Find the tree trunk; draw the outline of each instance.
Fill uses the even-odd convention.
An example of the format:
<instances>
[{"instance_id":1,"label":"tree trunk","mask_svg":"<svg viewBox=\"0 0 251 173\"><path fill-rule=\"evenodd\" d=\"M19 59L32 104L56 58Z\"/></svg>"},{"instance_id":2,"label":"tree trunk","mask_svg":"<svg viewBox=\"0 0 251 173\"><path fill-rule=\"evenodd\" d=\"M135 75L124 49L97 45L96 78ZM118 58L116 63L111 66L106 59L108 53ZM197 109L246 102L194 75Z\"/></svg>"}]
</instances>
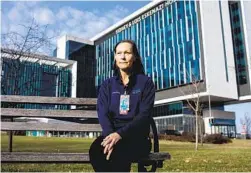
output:
<instances>
[{"instance_id":1,"label":"tree trunk","mask_svg":"<svg viewBox=\"0 0 251 173\"><path fill-rule=\"evenodd\" d=\"M195 147L195 151L199 150L198 149L198 111L196 111L195 115L196 113L195 117L196 115L196 135L195 138L196 136Z\"/></svg>"},{"instance_id":2,"label":"tree trunk","mask_svg":"<svg viewBox=\"0 0 251 173\"><path fill-rule=\"evenodd\" d=\"M203 146L203 136L202 132L203 124L203 120L200 115L199 121L199 125L200 137L201 146Z\"/></svg>"}]
</instances>

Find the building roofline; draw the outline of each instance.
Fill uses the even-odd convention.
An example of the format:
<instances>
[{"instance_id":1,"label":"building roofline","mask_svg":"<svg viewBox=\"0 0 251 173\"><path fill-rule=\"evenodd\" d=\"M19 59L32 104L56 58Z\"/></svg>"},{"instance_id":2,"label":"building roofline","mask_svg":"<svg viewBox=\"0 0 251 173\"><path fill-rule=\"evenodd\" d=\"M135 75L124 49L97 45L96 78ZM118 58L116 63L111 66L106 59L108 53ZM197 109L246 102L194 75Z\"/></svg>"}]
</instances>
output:
<instances>
[{"instance_id":1,"label":"building roofline","mask_svg":"<svg viewBox=\"0 0 251 173\"><path fill-rule=\"evenodd\" d=\"M105 30L101 32L95 36L90 39L90 40L94 42L95 41L105 35L122 25L127 22L131 20L135 17L143 13L156 5L160 4L162 2L166 2L163 0L154 0L154 1L149 3L143 7L139 9L123 19L111 26Z\"/></svg>"},{"instance_id":2,"label":"building roofline","mask_svg":"<svg viewBox=\"0 0 251 173\"><path fill-rule=\"evenodd\" d=\"M77 37L70 35L64 35L63 38L65 36L67 41L68 40L69 40L78 42L91 45L94 45L94 41L92 41L85 39Z\"/></svg>"},{"instance_id":3,"label":"building roofline","mask_svg":"<svg viewBox=\"0 0 251 173\"><path fill-rule=\"evenodd\" d=\"M25 61L29 62L38 63L49 65L59 66L62 67L66 67L73 64L77 63L76 61L72 60L67 60L54 57L40 54L30 53L22 52L18 50L11 49L5 48L1 48L1 57L11 58L12 59L16 59L20 58L21 61Z\"/></svg>"}]
</instances>

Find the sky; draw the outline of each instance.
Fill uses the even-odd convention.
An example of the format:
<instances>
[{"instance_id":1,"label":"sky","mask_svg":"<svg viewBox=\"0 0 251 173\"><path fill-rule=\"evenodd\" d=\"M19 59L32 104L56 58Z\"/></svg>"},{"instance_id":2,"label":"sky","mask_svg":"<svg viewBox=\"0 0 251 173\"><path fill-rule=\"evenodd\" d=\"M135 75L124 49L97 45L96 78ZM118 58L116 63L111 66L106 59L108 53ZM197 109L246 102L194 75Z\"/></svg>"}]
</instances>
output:
<instances>
[{"instance_id":1,"label":"sky","mask_svg":"<svg viewBox=\"0 0 251 173\"><path fill-rule=\"evenodd\" d=\"M225 111L228 111L235 112L236 119L236 123L237 133L241 133L242 129L240 121L245 115L250 116L251 116L251 102L246 102L248 103L235 104L229 105L225 105L225 108L224 106Z\"/></svg>"},{"instance_id":2,"label":"sky","mask_svg":"<svg viewBox=\"0 0 251 173\"><path fill-rule=\"evenodd\" d=\"M105 29L149 3L151 1L139 1L7 1L1 2L1 34L7 33L11 31L21 33L25 33L23 25L29 25L33 17L40 26L47 25L47 33L49 37L52 36L56 38L51 41L56 43L57 38L65 34L75 36L86 39L89 39ZM240 119L246 114L251 115L251 102L248 103L231 105L224 106L226 111L232 111L236 113L237 132L241 132Z\"/></svg>"},{"instance_id":3,"label":"sky","mask_svg":"<svg viewBox=\"0 0 251 173\"><path fill-rule=\"evenodd\" d=\"M81 38L88 39L94 36L105 29L114 24L123 18L129 15L138 9L149 3L151 1L74 1L42 1L5 1L1 3L1 18L2 23L1 27L2 33L8 33L9 31L22 33L25 32L23 25L29 25L34 17L36 22L41 26L48 25L46 33L47 33L49 37L56 37L52 42L56 43L57 38L65 34L70 35L77 36Z\"/></svg>"}]
</instances>

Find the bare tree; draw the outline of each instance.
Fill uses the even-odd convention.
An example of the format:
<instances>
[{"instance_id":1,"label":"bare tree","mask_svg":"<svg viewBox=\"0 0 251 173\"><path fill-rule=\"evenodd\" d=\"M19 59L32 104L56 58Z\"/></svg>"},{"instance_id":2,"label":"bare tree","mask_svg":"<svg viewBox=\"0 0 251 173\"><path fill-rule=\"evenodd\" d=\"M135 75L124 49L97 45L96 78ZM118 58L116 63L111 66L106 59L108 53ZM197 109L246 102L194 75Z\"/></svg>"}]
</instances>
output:
<instances>
[{"instance_id":1,"label":"bare tree","mask_svg":"<svg viewBox=\"0 0 251 173\"><path fill-rule=\"evenodd\" d=\"M241 118L240 121L241 125L244 126L245 126L245 131L246 129L245 133L247 134L251 134L251 117L249 113L247 111L244 116L244 118Z\"/></svg>"},{"instance_id":2,"label":"bare tree","mask_svg":"<svg viewBox=\"0 0 251 173\"><path fill-rule=\"evenodd\" d=\"M52 41L56 36L56 34L52 36L47 35L48 27L50 25L41 25L37 24L34 18L26 25L22 24L18 25L21 26L20 32L11 31L7 33L1 33L2 43L2 47L15 50L16 51L20 52L20 54L26 54L42 52L43 50L43 53L51 53L52 49L53 46Z\"/></svg>"},{"instance_id":3,"label":"bare tree","mask_svg":"<svg viewBox=\"0 0 251 173\"><path fill-rule=\"evenodd\" d=\"M1 59L1 66L7 66L8 71L1 73L1 94L7 94L18 95L27 91L34 91L38 89L36 86L36 82L38 79L38 72L33 69L28 69L33 72L29 77L23 80L19 80L24 76L26 68L24 62L30 57L34 57L34 53L42 52L47 54L52 52L52 48L55 47L52 43L52 40L57 36L48 36L47 31L49 26L47 25L42 26L36 23L34 17L30 22L30 23L26 25L20 24L21 28L22 28L20 32L11 31L7 33L1 33L1 40L2 44L1 51L2 54ZM10 92L7 91L10 87L14 89ZM27 68L32 68L31 66Z\"/></svg>"},{"instance_id":4,"label":"bare tree","mask_svg":"<svg viewBox=\"0 0 251 173\"><path fill-rule=\"evenodd\" d=\"M35 95L35 90L42 90L36 86L38 80L42 80L38 78L39 71L34 69L32 66L25 66L25 64L32 62L30 57L34 57L35 53L51 53L54 46L52 41L57 35L48 36L48 25L41 25L37 24L34 18L27 25L19 24L20 28L22 28L19 32L13 31L9 31L6 33L1 33L1 58L0 62L1 72L1 95L28 95ZM1 106L3 107L22 107L22 104L8 103ZM3 67L6 67L7 71L3 71ZM27 76L27 70L29 70L29 76ZM13 117L12 119L6 121L13 121Z\"/></svg>"},{"instance_id":5,"label":"bare tree","mask_svg":"<svg viewBox=\"0 0 251 173\"><path fill-rule=\"evenodd\" d=\"M203 144L203 138L202 129L203 125L202 116L203 103L202 103L200 94L201 90L201 81L197 79L197 78L192 72L190 73L187 72L186 74L187 74L186 76L191 79L191 83L185 87L187 88L185 89L179 87L179 89L184 96L189 95L192 97L186 99L190 109L194 112L195 116L195 149L197 152L198 148L199 134L200 132L201 142L202 146Z\"/></svg>"}]
</instances>

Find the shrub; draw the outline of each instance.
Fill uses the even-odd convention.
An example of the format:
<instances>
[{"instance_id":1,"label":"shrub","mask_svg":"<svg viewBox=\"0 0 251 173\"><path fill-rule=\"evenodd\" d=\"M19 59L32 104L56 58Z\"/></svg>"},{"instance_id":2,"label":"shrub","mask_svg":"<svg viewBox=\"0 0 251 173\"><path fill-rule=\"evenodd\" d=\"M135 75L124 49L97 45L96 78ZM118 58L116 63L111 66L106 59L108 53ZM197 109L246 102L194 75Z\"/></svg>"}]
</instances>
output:
<instances>
[{"instance_id":1,"label":"shrub","mask_svg":"<svg viewBox=\"0 0 251 173\"><path fill-rule=\"evenodd\" d=\"M195 142L195 135L194 133L190 133L186 132L185 134L183 131L182 135L173 135L159 134L158 136L159 140L170 140L174 141L187 142Z\"/></svg>"},{"instance_id":2,"label":"shrub","mask_svg":"<svg viewBox=\"0 0 251 173\"><path fill-rule=\"evenodd\" d=\"M190 132L183 132L182 135L182 139L183 137L184 141L191 142L195 142L195 138L196 138L194 133Z\"/></svg>"},{"instance_id":3,"label":"shrub","mask_svg":"<svg viewBox=\"0 0 251 173\"><path fill-rule=\"evenodd\" d=\"M219 144L229 143L232 142L231 139L230 139L227 137L223 136L220 134L210 134L212 135L208 135L204 138L204 142L206 143Z\"/></svg>"}]
</instances>

